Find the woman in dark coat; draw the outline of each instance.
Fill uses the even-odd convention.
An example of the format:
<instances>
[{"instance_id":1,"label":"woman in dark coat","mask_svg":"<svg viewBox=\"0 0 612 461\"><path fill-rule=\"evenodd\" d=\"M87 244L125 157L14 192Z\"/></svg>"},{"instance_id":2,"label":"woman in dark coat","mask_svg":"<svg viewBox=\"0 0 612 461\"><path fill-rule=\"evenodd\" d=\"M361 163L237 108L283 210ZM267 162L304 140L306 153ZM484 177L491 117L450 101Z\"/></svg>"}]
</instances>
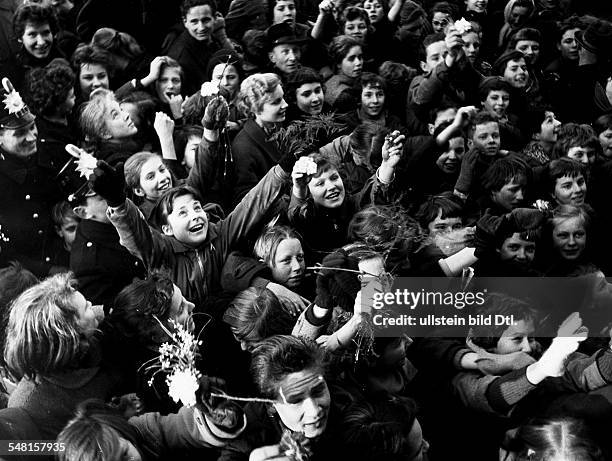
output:
<instances>
[{"instance_id":1,"label":"woman in dark coat","mask_svg":"<svg viewBox=\"0 0 612 461\"><path fill-rule=\"evenodd\" d=\"M281 155L276 145L268 139L280 122L285 121L288 104L285 102L283 89L279 78L275 73L253 74L242 82L239 98L239 105L249 118L232 143L232 148L235 170L235 182L233 202L238 203L279 160Z\"/></svg>"}]
</instances>

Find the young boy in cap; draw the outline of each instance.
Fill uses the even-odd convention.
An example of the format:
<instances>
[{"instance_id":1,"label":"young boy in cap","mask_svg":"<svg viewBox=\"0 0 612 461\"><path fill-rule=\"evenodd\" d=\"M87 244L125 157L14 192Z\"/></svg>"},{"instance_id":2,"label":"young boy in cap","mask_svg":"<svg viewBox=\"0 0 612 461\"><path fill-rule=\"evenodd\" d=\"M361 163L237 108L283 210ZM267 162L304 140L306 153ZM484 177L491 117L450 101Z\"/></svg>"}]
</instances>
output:
<instances>
[{"instance_id":1,"label":"young boy in cap","mask_svg":"<svg viewBox=\"0 0 612 461\"><path fill-rule=\"evenodd\" d=\"M51 268L50 262L45 260L47 241L53 233L50 211L53 204L61 198L57 184L53 181L54 175L50 165L40 164L37 152L38 133L34 117L8 79L3 79L4 91L0 91L0 188L2 195L0 202L0 267L4 267L12 260L17 260L27 269L40 277L46 276Z\"/></svg>"}]
</instances>

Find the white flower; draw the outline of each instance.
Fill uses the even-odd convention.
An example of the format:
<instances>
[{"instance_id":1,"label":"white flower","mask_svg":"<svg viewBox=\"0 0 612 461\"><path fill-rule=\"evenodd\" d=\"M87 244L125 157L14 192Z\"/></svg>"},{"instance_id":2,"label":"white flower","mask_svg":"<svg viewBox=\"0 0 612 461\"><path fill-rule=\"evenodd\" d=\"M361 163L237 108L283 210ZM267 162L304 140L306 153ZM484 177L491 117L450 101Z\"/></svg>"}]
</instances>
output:
<instances>
[{"instance_id":1,"label":"white flower","mask_svg":"<svg viewBox=\"0 0 612 461\"><path fill-rule=\"evenodd\" d=\"M76 169L81 175L87 179L92 175L95 168L97 164L97 159L92 155L88 153L83 151L77 161L77 165Z\"/></svg>"},{"instance_id":2,"label":"white flower","mask_svg":"<svg viewBox=\"0 0 612 461\"><path fill-rule=\"evenodd\" d=\"M19 112L25 108L25 105L19 93L15 91L10 91L6 96L3 101L7 110L8 110L9 114L14 114Z\"/></svg>"},{"instance_id":3,"label":"white flower","mask_svg":"<svg viewBox=\"0 0 612 461\"><path fill-rule=\"evenodd\" d=\"M176 402L181 401L183 405L190 407L196 404L196 393L199 386L197 377L191 370L178 370L168 377L167 381L169 389L169 396Z\"/></svg>"},{"instance_id":4,"label":"white flower","mask_svg":"<svg viewBox=\"0 0 612 461\"><path fill-rule=\"evenodd\" d=\"M296 172L304 173L310 175L316 174L317 170L317 164L309 157L300 157L296 162L294 168Z\"/></svg>"},{"instance_id":5,"label":"white flower","mask_svg":"<svg viewBox=\"0 0 612 461\"><path fill-rule=\"evenodd\" d=\"M206 82L202 84L200 93L202 97L204 97L216 95L219 93L219 89L217 85L212 83L213 82Z\"/></svg>"},{"instance_id":6,"label":"white flower","mask_svg":"<svg viewBox=\"0 0 612 461\"><path fill-rule=\"evenodd\" d=\"M540 211L544 212L549 210L550 208L550 203L544 200L538 199L533 205L534 207Z\"/></svg>"},{"instance_id":7,"label":"white flower","mask_svg":"<svg viewBox=\"0 0 612 461\"><path fill-rule=\"evenodd\" d=\"M472 26L471 23L464 18L462 18L456 22L455 21L454 26L458 32L462 35L466 33L471 30L472 30Z\"/></svg>"}]
</instances>

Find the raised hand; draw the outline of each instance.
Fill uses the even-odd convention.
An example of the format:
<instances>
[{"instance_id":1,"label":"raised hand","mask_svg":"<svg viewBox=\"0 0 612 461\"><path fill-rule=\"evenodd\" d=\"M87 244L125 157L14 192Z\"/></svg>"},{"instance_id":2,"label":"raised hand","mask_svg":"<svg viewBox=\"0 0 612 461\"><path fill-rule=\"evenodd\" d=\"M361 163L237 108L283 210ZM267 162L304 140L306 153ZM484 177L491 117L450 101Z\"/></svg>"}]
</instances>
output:
<instances>
[{"instance_id":1,"label":"raised hand","mask_svg":"<svg viewBox=\"0 0 612 461\"><path fill-rule=\"evenodd\" d=\"M173 120L166 114L162 112L157 112L155 116L154 124L154 128L160 140L172 138L175 124Z\"/></svg>"},{"instance_id":2,"label":"raised hand","mask_svg":"<svg viewBox=\"0 0 612 461\"><path fill-rule=\"evenodd\" d=\"M125 179L123 169L123 163L119 163L114 168L106 162L98 159L97 166L89 180L91 188L99 195L106 200L109 207L116 207L121 205L126 201L125 184Z\"/></svg>"},{"instance_id":3,"label":"raised hand","mask_svg":"<svg viewBox=\"0 0 612 461\"><path fill-rule=\"evenodd\" d=\"M167 57L163 56L158 56L151 61L150 66L149 74L141 80L141 84L146 87L153 83L159 78L161 71L162 65L167 64Z\"/></svg>"},{"instance_id":4,"label":"raised hand","mask_svg":"<svg viewBox=\"0 0 612 461\"><path fill-rule=\"evenodd\" d=\"M229 116L229 107L226 100L223 96L217 96L210 101L206 107L204 115L202 119L202 124L205 129L212 130L220 130L225 127Z\"/></svg>"}]
</instances>

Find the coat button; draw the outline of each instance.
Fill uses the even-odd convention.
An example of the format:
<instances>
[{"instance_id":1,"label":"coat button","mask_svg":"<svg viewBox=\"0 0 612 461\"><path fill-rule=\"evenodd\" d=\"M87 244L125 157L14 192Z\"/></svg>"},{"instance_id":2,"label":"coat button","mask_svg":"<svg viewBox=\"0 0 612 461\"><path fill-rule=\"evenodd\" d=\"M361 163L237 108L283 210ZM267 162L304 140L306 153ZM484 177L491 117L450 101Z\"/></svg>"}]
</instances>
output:
<instances>
[{"instance_id":1,"label":"coat button","mask_svg":"<svg viewBox=\"0 0 612 461\"><path fill-rule=\"evenodd\" d=\"M93 242L87 242L86 245L89 249L90 246L91 248L93 244L91 243Z\"/></svg>"},{"instance_id":2,"label":"coat button","mask_svg":"<svg viewBox=\"0 0 612 461\"><path fill-rule=\"evenodd\" d=\"M39 216L38 213L35 213L32 215L33 219L38 219Z\"/></svg>"},{"instance_id":3,"label":"coat button","mask_svg":"<svg viewBox=\"0 0 612 461\"><path fill-rule=\"evenodd\" d=\"M46 262L50 262L50 257L46 257L45 260Z\"/></svg>"},{"instance_id":4,"label":"coat button","mask_svg":"<svg viewBox=\"0 0 612 461\"><path fill-rule=\"evenodd\" d=\"M44 231L42 229L37 231L38 235L43 235Z\"/></svg>"},{"instance_id":5,"label":"coat button","mask_svg":"<svg viewBox=\"0 0 612 461\"><path fill-rule=\"evenodd\" d=\"M29 194L25 196L25 200L30 200L31 198L31 197Z\"/></svg>"}]
</instances>

